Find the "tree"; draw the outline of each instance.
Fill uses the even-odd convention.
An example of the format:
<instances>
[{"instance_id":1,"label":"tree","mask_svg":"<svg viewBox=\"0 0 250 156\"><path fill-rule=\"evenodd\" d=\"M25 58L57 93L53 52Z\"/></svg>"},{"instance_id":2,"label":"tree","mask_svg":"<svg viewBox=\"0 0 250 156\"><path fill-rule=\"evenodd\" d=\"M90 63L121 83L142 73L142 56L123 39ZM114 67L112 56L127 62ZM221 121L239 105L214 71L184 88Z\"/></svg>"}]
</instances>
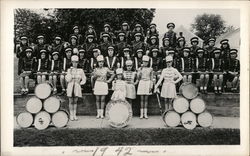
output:
<instances>
[{"instance_id":1,"label":"tree","mask_svg":"<svg viewBox=\"0 0 250 156\"><path fill-rule=\"evenodd\" d=\"M196 16L195 21L192 25L191 23L192 30L195 34L205 41L205 44L209 38L212 37L217 37L224 33L225 29L225 22L220 15L210 14L202 14L204 15L200 15Z\"/></svg>"}]
</instances>

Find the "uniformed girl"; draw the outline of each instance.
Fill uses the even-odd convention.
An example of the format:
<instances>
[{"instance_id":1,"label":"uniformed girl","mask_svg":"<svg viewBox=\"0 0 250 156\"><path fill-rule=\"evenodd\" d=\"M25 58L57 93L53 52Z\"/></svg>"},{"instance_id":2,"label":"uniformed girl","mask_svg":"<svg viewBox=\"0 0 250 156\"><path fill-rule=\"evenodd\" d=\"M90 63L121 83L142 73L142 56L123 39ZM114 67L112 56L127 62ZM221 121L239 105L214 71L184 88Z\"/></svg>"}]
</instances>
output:
<instances>
[{"instance_id":1,"label":"uniformed girl","mask_svg":"<svg viewBox=\"0 0 250 156\"><path fill-rule=\"evenodd\" d=\"M192 73L194 72L195 68L194 62L193 58L192 58L189 56L190 50L188 47L184 47L186 48L183 48L183 57L181 59L181 71L183 75L183 82L192 82Z\"/></svg>"},{"instance_id":2,"label":"uniformed girl","mask_svg":"<svg viewBox=\"0 0 250 156\"><path fill-rule=\"evenodd\" d=\"M230 60L229 58L227 65L226 63L227 67L227 78L229 82L232 82L232 86L231 91L233 92L237 92L239 85L240 68L240 62L237 58L236 60L238 50L236 49L231 49L230 52Z\"/></svg>"},{"instance_id":3,"label":"uniformed girl","mask_svg":"<svg viewBox=\"0 0 250 156\"><path fill-rule=\"evenodd\" d=\"M216 93L221 94L222 92L223 76L223 75L225 71L224 64L225 66L224 60L220 57L221 53L221 49L217 48L215 50L214 48L213 54L214 54L213 58L210 59L210 69L212 70L213 74L214 91Z\"/></svg>"},{"instance_id":4,"label":"uniformed girl","mask_svg":"<svg viewBox=\"0 0 250 156\"><path fill-rule=\"evenodd\" d=\"M84 49L80 48L79 51L79 57L78 68L79 68L83 69L85 73L88 72L89 72L89 62L85 55L86 55L86 51Z\"/></svg>"},{"instance_id":5,"label":"uniformed girl","mask_svg":"<svg viewBox=\"0 0 250 156\"><path fill-rule=\"evenodd\" d=\"M105 34L109 34L112 45L113 44L116 38L113 32L112 31L111 26L108 24L104 24L104 29L103 30L105 31L101 32L100 37L100 39L102 39L102 35Z\"/></svg>"},{"instance_id":6,"label":"uniformed girl","mask_svg":"<svg viewBox=\"0 0 250 156\"><path fill-rule=\"evenodd\" d=\"M134 61L134 57L131 56L131 52L132 53L129 47L125 47L123 50L123 53L121 57L120 58L121 68L125 69L123 68L125 68L125 63L127 60L131 60Z\"/></svg>"},{"instance_id":7,"label":"uniformed girl","mask_svg":"<svg viewBox=\"0 0 250 156\"><path fill-rule=\"evenodd\" d=\"M183 49L185 48L186 42L184 37L178 37L177 42L176 48L175 53L176 51L175 56L176 57L178 58L179 56L179 58L183 57Z\"/></svg>"},{"instance_id":8,"label":"uniformed girl","mask_svg":"<svg viewBox=\"0 0 250 156\"><path fill-rule=\"evenodd\" d=\"M105 57L108 55L108 53L107 55L108 47L112 45L111 36L110 37L109 33L105 33L107 32L103 33L102 33L101 37L101 41L99 45L100 50L102 55Z\"/></svg>"},{"instance_id":9,"label":"uniformed girl","mask_svg":"<svg viewBox=\"0 0 250 156\"><path fill-rule=\"evenodd\" d=\"M122 57L123 51L124 48L128 46L127 41L125 40L127 40L125 32L119 32L117 38L118 40L115 46L117 50L117 55L118 57Z\"/></svg>"},{"instance_id":10,"label":"uniformed girl","mask_svg":"<svg viewBox=\"0 0 250 156\"><path fill-rule=\"evenodd\" d=\"M200 80L199 84L200 88L200 92L205 93L207 93L207 87L209 79L209 75L208 70L209 70L208 66L209 68L208 60L205 56L204 58L204 49L202 48L198 48L196 54L197 52L197 58L195 59L196 61L195 60L196 66L196 70Z\"/></svg>"},{"instance_id":11,"label":"uniformed girl","mask_svg":"<svg viewBox=\"0 0 250 156\"><path fill-rule=\"evenodd\" d=\"M50 70L51 65L49 64L51 63L49 59L48 52L44 49L42 50L40 50L40 58L38 60L37 76L37 82L38 84L43 83L47 82L46 81L46 78Z\"/></svg>"},{"instance_id":12,"label":"uniformed girl","mask_svg":"<svg viewBox=\"0 0 250 156\"><path fill-rule=\"evenodd\" d=\"M59 59L63 60L64 56L65 57L63 44L62 43L62 38L58 35L56 35L54 39L54 42L52 44L52 52L56 52L55 51L59 53L59 55L58 53Z\"/></svg>"},{"instance_id":13,"label":"uniformed girl","mask_svg":"<svg viewBox=\"0 0 250 156\"><path fill-rule=\"evenodd\" d=\"M154 82L155 84L158 79L159 79L161 72L163 68L162 59L163 58L159 57L159 49L155 48L156 49L152 49L150 53L152 54L152 58L151 56L152 62L152 66L154 74Z\"/></svg>"},{"instance_id":14,"label":"uniformed girl","mask_svg":"<svg viewBox=\"0 0 250 156\"><path fill-rule=\"evenodd\" d=\"M86 41L83 45L79 46L82 48L86 51L86 56L89 60L92 56L93 58L93 49L97 48L99 46L97 45L99 44L95 43L94 38L95 36L91 34L89 34L88 36L87 34Z\"/></svg>"},{"instance_id":15,"label":"uniformed girl","mask_svg":"<svg viewBox=\"0 0 250 156\"><path fill-rule=\"evenodd\" d=\"M26 51L25 51L29 46L28 41L28 37L26 36L21 36L20 39L21 40L20 44L17 45L15 49L16 51L15 50L16 54L16 57L19 58L18 63L18 75L22 74L21 73L21 70L20 65L21 67L20 62L21 64L21 59L26 57Z\"/></svg>"},{"instance_id":16,"label":"uniformed girl","mask_svg":"<svg viewBox=\"0 0 250 156\"><path fill-rule=\"evenodd\" d=\"M190 58L191 56L194 60L197 56L197 52L196 54L197 50L201 47L198 46L199 42L199 41L198 37L192 37L190 40L190 42L192 46L190 48Z\"/></svg>"},{"instance_id":17,"label":"uniformed girl","mask_svg":"<svg viewBox=\"0 0 250 156\"><path fill-rule=\"evenodd\" d=\"M80 33L80 30L78 26L74 26L73 29L73 36L74 34L77 38L77 45L81 45L83 42L83 37Z\"/></svg>"},{"instance_id":18,"label":"uniformed girl","mask_svg":"<svg viewBox=\"0 0 250 156\"><path fill-rule=\"evenodd\" d=\"M172 67L172 64L173 60L172 56L166 56L165 60L166 60L167 67L163 69L161 74L160 78L155 86L155 88L154 92L158 92L157 91L158 86L162 83L161 82L164 80L161 91L161 97L165 98L164 99L165 105L165 109L166 111L173 108L172 100L176 97L176 88L175 84L182 80L182 76L178 71L178 70Z\"/></svg>"},{"instance_id":19,"label":"uniformed girl","mask_svg":"<svg viewBox=\"0 0 250 156\"><path fill-rule=\"evenodd\" d=\"M94 69L92 78L90 79L93 79L92 82L95 81L94 88L93 87L94 93L95 97L96 95L96 100L97 114L96 118L104 118L104 114L105 98L107 94L108 96L108 82L109 84L112 80L114 76L112 71L111 71L106 67L104 67L104 59L103 55L99 55L97 58L98 64L97 62L97 67ZM109 74L112 75L107 81L107 78Z\"/></svg>"},{"instance_id":20,"label":"uniformed girl","mask_svg":"<svg viewBox=\"0 0 250 156\"><path fill-rule=\"evenodd\" d=\"M51 69L51 71L49 77L49 81L53 86L53 92L56 93L57 91L57 87L56 89L58 77L60 77L61 71L62 73L63 65L62 60L59 59L59 52L56 51L52 53ZM62 84L61 85L62 87Z\"/></svg>"},{"instance_id":21,"label":"uniformed girl","mask_svg":"<svg viewBox=\"0 0 250 156\"><path fill-rule=\"evenodd\" d=\"M134 28L132 32L132 36L135 36L135 34L140 33L141 35L141 39L144 43L145 36L143 28L141 25L142 24L137 23ZM132 40L136 40L134 39L136 38L132 39Z\"/></svg>"},{"instance_id":22,"label":"uniformed girl","mask_svg":"<svg viewBox=\"0 0 250 156\"><path fill-rule=\"evenodd\" d=\"M226 61L231 58L230 55L230 46L228 42L230 41L228 39L224 39L220 41L221 47L221 54L222 60L223 58L225 62Z\"/></svg>"},{"instance_id":23,"label":"uniformed girl","mask_svg":"<svg viewBox=\"0 0 250 156\"><path fill-rule=\"evenodd\" d=\"M140 111L140 119L144 118L143 117L147 119L148 118L147 114L148 100L148 96L152 94L153 84L153 70L150 66L149 68L149 63L150 59L149 56L145 55L144 55L142 59L143 59L143 66L139 69L138 73L139 85L138 83L137 95L141 96L140 97L141 108Z\"/></svg>"},{"instance_id":24,"label":"uniformed girl","mask_svg":"<svg viewBox=\"0 0 250 156\"><path fill-rule=\"evenodd\" d=\"M168 51L173 47L170 47L170 44L169 39L170 38L166 37L162 39L162 47L160 47L160 51L162 55L162 58L164 58L168 55Z\"/></svg>"},{"instance_id":25,"label":"uniformed girl","mask_svg":"<svg viewBox=\"0 0 250 156\"><path fill-rule=\"evenodd\" d=\"M170 46L174 48L176 47L176 43L177 39L176 34L174 31L175 25L174 23L168 23L167 26L168 30L169 31L164 34L164 38L169 38Z\"/></svg>"},{"instance_id":26,"label":"uniformed girl","mask_svg":"<svg viewBox=\"0 0 250 156\"><path fill-rule=\"evenodd\" d=\"M125 71L123 72L123 76L126 83L126 98L128 102L132 105L132 100L136 99L136 92L135 85L139 84L138 83L137 75L135 71L132 70L133 66L133 61L131 60L127 60L125 63L126 67L125 65Z\"/></svg>"},{"instance_id":27,"label":"uniformed girl","mask_svg":"<svg viewBox=\"0 0 250 156\"><path fill-rule=\"evenodd\" d=\"M63 95L66 91L66 87L67 85L65 79L65 75L67 74L66 71L72 66L71 62L72 64L71 60L72 54L72 50L71 48L67 48L66 50L65 48L65 56L66 56L63 60L63 67L62 74L60 76L60 81L62 89L62 93Z\"/></svg>"},{"instance_id":28,"label":"uniformed girl","mask_svg":"<svg viewBox=\"0 0 250 156\"><path fill-rule=\"evenodd\" d=\"M213 46L215 46L216 38L213 37L208 40L208 45L204 47L205 51L205 56L210 59L211 58L213 58L214 54L213 55L213 51L217 48Z\"/></svg>"},{"instance_id":29,"label":"uniformed girl","mask_svg":"<svg viewBox=\"0 0 250 156\"><path fill-rule=\"evenodd\" d=\"M86 38L85 43L87 39L88 34L89 35L92 35L95 43L98 41L96 32L93 26L94 25L88 25L87 31L85 33L85 40Z\"/></svg>"},{"instance_id":30,"label":"uniformed girl","mask_svg":"<svg viewBox=\"0 0 250 156\"><path fill-rule=\"evenodd\" d=\"M134 58L135 66L135 70L138 71L143 65L143 55L145 54L143 50L144 49L138 49L136 52L136 56ZM149 57L149 67L152 67L152 59L153 58Z\"/></svg>"},{"instance_id":31,"label":"uniformed girl","mask_svg":"<svg viewBox=\"0 0 250 156\"><path fill-rule=\"evenodd\" d=\"M78 55L79 54L78 50L79 46L77 42L78 41L78 37L76 35L72 35L71 34L70 39L69 45L70 44L69 46L72 50L72 55Z\"/></svg>"},{"instance_id":32,"label":"uniformed girl","mask_svg":"<svg viewBox=\"0 0 250 156\"><path fill-rule=\"evenodd\" d=\"M132 42L132 55L133 57L136 53L138 49L142 49L145 53L147 47L146 42L145 44L142 37L142 33L135 33L134 38L135 36L135 40L133 41Z\"/></svg>"},{"instance_id":33,"label":"uniformed girl","mask_svg":"<svg viewBox=\"0 0 250 156\"><path fill-rule=\"evenodd\" d=\"M149 44L151 44L151 37L154 36L155 36L157 40L156 41L158 44L159 42L159 33L156 28L156 24L155 23L151 23L147 32L146 38L146 42Z\"/></svg>"},{"instance_id":34,"label":"uniformed girl","mask_svg":"<svg viewBox=\"0 0 250 156\"><path fill-rule=\"evenodd\" d=\"M72 67L67 70L67 74L65 77L66 80L68 84L67 87L67 95L69 99L69 104L70 120L78 120L78 119L76 115L77 111L77 104L78 98L81 98L82 96L82 92L81 85L84 85L86 82L86 77L84 72L83 69L77 68L79 59L77 55L73 55L71 58L72 63Z\"/></svg>"},{"instance_id":35,"label":"uniformed girl","mask_svg":"<svg viewBox=\"0 0 250 156\"><path fill-rule=\"evenodd\" d=\"M40 51L42 50L46 50L47 52L48 48L48 46L49 45L45 44L45 36L43 35L38 35L37 38L37 43L34 48L34 53L33 57L36 57L36 59L40 59Z\"/></svg>"},{"instance_id":36,"label":"uniformed girl","mask_svg":"<svg viewBox=\"0 0 250 156\"><path fill-rule=\"evenodd\" d=\"M112 89L114 90L112 96L111 95L111 100L115 101L117 100L121 100L125 101L126 99L126 83L123 79L123 69L121 68L117 68L115 72L116 76L116 79L111 83L113 84Z\"/></svg>"},{"instance_id":37,"label":"uniformed girl","mask_svg":"<svg viewBox=\"0 0 250 156\"><path fill-rule=\"evenodd\" d=\"M90 62L90 69L89 67L90 71L91 72L95 71L93 70L97 67L98 61L97 63L97 58L100 54L100 50L96 48L94 49L93 50L93 57L91 57Z\"/></svg>"},{"instance_id":38,"label":"uniformed girl","mask_svg":"<svg viewBox=\"0 0 250 156\"><path fill-rule=\"evenodd\" d=\"M115 68L120 68L120 64L119 59L116 55L115 51L114 46L109 46L108 49L108 56L105 57L105 63L107 66L111 71L115 71L117 69Z\"/></svg>"},{"instance_id":39,"label":"uniformed girl","mask_svg":"<svg viewBox=\"0 0 250 156\"><path fill-rule=\"evenodd\" d=\"M20 78L21 90L21 94L27 94L29 90L28 87L29 79L31 78L33 71L34 73L34 70L36 63L35 59L32 56L33 49L31 47L27 47L25 50L26 56L21 58L20 59Z\"/></svg>"},{"instance_id":40,"label":"uniformed girl","mask_svg":"<svg viewBox=\"0 0 250 156\"><path fill-rule=\"evenodd\" d=\"M150 55L148 56L152 57L152 52L151 54L153 48L154 49L159 49L159 44L158 40L159 40L157 36L153 35L150 37L150 41L148 45L147 43L147 46L146 55Z\"/></svg>"},{"instance_id":41,"label":"uniformed girl","mask_svg":"<svg viewBox=\"0 0 250 156\"><path fill-rule=\"evenodd\" d=\"M122 29L118 32L124 32L125 34L127 44L131 44L132 39L133 35L132 37L132 32L131 31L128 23L127 22L123 22L121 28Z\"/></svg>"}]
</instances>

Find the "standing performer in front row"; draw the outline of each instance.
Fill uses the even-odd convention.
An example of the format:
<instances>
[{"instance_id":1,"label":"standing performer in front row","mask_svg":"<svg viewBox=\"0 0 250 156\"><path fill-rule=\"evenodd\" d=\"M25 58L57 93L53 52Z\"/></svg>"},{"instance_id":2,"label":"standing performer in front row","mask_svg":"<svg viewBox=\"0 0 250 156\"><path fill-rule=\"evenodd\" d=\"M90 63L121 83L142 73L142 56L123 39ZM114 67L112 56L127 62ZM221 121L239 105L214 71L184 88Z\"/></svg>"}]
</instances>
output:
<instances>
[{"instance_id":1,"label":"standing performer in front row","mask_svg":"<svg viewBox=\"0 0 250 156\"><path fill-rule=\"evenodd\" d=\"M81 85L84 85L86 82L86 77L84 72L83 69L77 68L78 63L79 61L79 57L75 55L74 54L71 58L72 63L72 67L67 70L67 74L65 77L66 81L68 82L67 91L67 95L69 98L69 104L70 120L78 120L77 116L76 118L77 102L79 97L82 97L82 94Z\"/></svg>"},{"instance_id":2,"label":"standing performer in front row","mask_svg":"<svg viewBox=\"0 0 250 156\"><path fill-rule=\"evenodd\" d=\"M116 100L121 100L125 101L126 99L126 83L123 79L123 69L121 68L117 68L115 72L116 76L116 80L113 81L113 85L112 88L114 91L111 97L111 100L115 101Z\"/></svg>"},{"instance_id":3,"label":"standing performer in front row","mask_svg":"<svg viewBox=\"0 0 250 156\"><path fill-rule=\"evenodd\" d=\"M166 111L173 108L172 103L173 98L177 97L176 96L176 88L175 84L182 80L182 76L178 71L178 70L172 67L173 58L171 56L167 56L165 60L166 60L167 67L163 69L159 80L155 86L155 88L154 92L157 92L157 89L158 87L161 83L164 78L164 81L162 87L161 93L161 97L163 97L165 102L165 109Z\"/></svg>"},{"instance_id":4,"label":"standing performer in front row","mask_svg":"<svg viewBox=\"0 0 250 156\"><path fill-rule=\"evenodd\" d=\"M90 81L94 82L95 80L94 89L93 87L94 93L95 97L96 95L96 100L97 114L96 118L104 118L104 112L105 98L107 94L108 96L108 83L110 83L113 79L114 75L112 71L109 68L105 67L104 66L104 59L103 55L99 55L98 57L97 55L97 67L95 68L93 72L93 76L91 78L92 80ZM109 79L107 80L108 75L111 75Z\"/></svg>"},{"instance_id":5,"label":"standing performer in front row","mask_svg":"<svg viewBox=\"0 0 250 156\"><path fill-rule=\"evenodd\" d=\"M147 113L148 100L148 96L152 94L153 84L153 70L150 66L149 68L149 56L145 55L144 55L142 59L143 61L143 66L139 69L138 73L139 77L139 81L140 79L138 86L137 94L140 95L141 103L140 116L141 120L144 116L146 119L148 118Z\"/></svg>"}]
</instances>

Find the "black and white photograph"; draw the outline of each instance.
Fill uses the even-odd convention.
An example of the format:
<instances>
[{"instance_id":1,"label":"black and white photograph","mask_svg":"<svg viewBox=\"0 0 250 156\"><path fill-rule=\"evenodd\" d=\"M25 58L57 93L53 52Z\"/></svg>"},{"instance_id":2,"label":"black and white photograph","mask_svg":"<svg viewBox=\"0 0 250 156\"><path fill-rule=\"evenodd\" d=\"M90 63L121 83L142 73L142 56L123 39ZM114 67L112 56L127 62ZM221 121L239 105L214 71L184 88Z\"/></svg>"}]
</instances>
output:
<instances>
[{"instance_id":1,"label":"black and white photograph","mask_svg":"<svg viewBox=\"0 0 250 156\"><path fill-rule=\"evenodd\" d=\"M178 151L167 152L171 146L175 147L182 146L188 150L189 145L193 148L208 145L216 147L220 147L241 146L247 142L245 136L248 129L247 124L243 126L249 119L246 113L249 109L248 101L249 95L248 69L249 53L248 41L249 33L243 33L247 26L249 32L249 22L243 23L242 19L247 16L244 11L243 3L237 7L178 8L137 5L128 7L94 7L86 8L82 5L71 7L51 7L47 5L38 6L38 2L35 7L11 7L11 22L13 26L8 28L12 34L5 41L13 42L7 47L9 64L4 64L5 70L11 77L2 79L1 84L8 84L6 80L10 81L8 88L11 92L8 97L1 95L7 102L3 104L8 106L10 114L3 113L4 118L9 118L11 147L18 150L39 147L57 148L62 147L55 155L91 155L95 156L122 155L176 155ZM232 154L248 155L245 144L244 148L235 153L224 152ZM194 152L199 155L205 155L204 151ZM156 150L153 146L161 147ZM35 155L42 155L36 151ZM5 92L1 87L1 93Z\"/></svg>"}]
</instances>

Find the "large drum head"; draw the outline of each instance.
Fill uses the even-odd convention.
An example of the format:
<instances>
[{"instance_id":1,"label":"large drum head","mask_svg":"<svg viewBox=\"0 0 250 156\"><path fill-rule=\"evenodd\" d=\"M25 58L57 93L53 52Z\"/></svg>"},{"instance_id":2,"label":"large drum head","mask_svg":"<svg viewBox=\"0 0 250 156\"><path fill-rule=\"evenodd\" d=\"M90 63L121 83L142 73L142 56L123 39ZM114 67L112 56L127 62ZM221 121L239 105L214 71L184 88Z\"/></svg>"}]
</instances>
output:
<instances>
[{"instance_id":1,"label":"large drum head","mask_svg":"<svg viewBox=\"0 0 250 156\"><path fill-rule=\"evenodd\" d=\"M188 99L192 99L196 97L198 94L198 89L194 84L190 83L186 82L188 83L184 83L180 86L180 90L179 90L182 95L186 98Z\"/></svg>"},{"instance_id":2,"label":"large drum head","mask_svg":"<svg viewBox=\"0 0 250 156\"><path fill-rule=\"evenodd\" d=\"M183 114L182 113L181 119L182 125L187 129L193 129L195 128L197 124L196 119L196 115L193 113L189 111L187 112Z\"/></svg>"},{"instance_id":3,"label":"large drum head","mask_svg":"<svg viewBox=\"0 0 250 156\"><path fill-rule=\"evenodd\" d=\"M126 101L119 100L115 101L110 101L107 105L106 110L106 114L107 120L108 120L110 125L114 127L121 128L127 126L129 122L132 118L132 110L131 105Z\"/></svg>"},{"instance_id":4,"label":"large drum head","mask_svg":"<svg viewBox=\"0 0 250 156\"><path fill-rule=\"evenodd\" d=\"M23 112L19 114L18 115L16 119L18 125L23 128L26 128L31 126L33 122L33 117L31 113L27 112Z\"/></svg>"},{"instance_id":5,"label":"large drum head","mask_svg":"<svg viewBox=\"0 0 250 156\"><path fill-rule=\"evenodd\" d=\"M42 111L37 114L36 115L34 121L34 125L38 130L42 130L47 128L49 126L51 119L50 114L44 111Z\"/></svg>"},{"instance_id":6,"label":"large drum head","mask_svg":"<svg viewBox=\"0 0 250 156\"><path fill-rule=\"evenodd\" d=\"M45 110L49 113L54 113L58 111L60 107L60 100L57 98L53 96L48 98L44 101L44 110Z\"/></svg>"},{"instance_id":7,"label":"large drum head","mask_svg":"<svg viewBox=\"0 0 250 156\"><path fill-rule=\"evenodd\" d=\"M198 122L200 126L204 127L208 127L212 125L213 119L212 115L208 112L204 112L198 115Z\"/></svg>"},{"instance_id":8,"label":"large drum head","mask_svg":"<svg viewBox=\"0 0 250 156\"><path fill-rule=\"evenodd\" d=\"M45 99L49 97L51 93L52 89L50 85L46 83L41 83L43 84L38 84L35 88L35 94L38 98L43 99Z\"/></svg>"},{"instance_id":9,"label":"large drum head","mask_svg":"<svg viewBox=\"0 0 250 156\"><path fill-rule=\"evenodd\" d=\"M183 97L178 97L174 99L173 103L173 107L175 111L179 113L183 113L187 111L189 107L189 101Z\"/></svg>"},{"instance_id":10,"label":"large drum head","mask_svg":"<svg viewBox=\"0 0 250 156\"><path fill-rule=\"evenodd\" d=\"M179 125L181 120L180 117L180 115L174 111L166 111L168 112L164 113L164 115L163 119L166 124L171 127L175 127Z\"/></svg>"},{"instance_id":11,"label":"large drum head","mask_svg":"<svg viewBox=\"0 0 250 156\"><path fill-rule=\"evenodd\" d=\"M69 120L68 115L68 113L64 111L59 111L55 113L52 115L52 122L54 126L60 128L66 126Z\"/></svg>"},{"instance_id":12,"label":"large drum head","mask_svg":"<svg viewBox=\"0 0 250 156\"><path fill-rule=\"evenodd\" d=\"M36 97L33 97L29 99L26 104L26 110L31 113L34 114L39 113L37 112L41 111L42 107L42 101Z\"/></svg>"},{"instance_id":13,"label":"large drum head","mask_svg":"<svg viewBox=\"0 0 250 156\"><path fill-rule=\"evenodd\" d=\"M192 100L191 99L190 106L191 111L197 114L201 113L205 110L206 106L206 105L203 99L199 98L196 98Z\"/></svg>"}]
</instances>

